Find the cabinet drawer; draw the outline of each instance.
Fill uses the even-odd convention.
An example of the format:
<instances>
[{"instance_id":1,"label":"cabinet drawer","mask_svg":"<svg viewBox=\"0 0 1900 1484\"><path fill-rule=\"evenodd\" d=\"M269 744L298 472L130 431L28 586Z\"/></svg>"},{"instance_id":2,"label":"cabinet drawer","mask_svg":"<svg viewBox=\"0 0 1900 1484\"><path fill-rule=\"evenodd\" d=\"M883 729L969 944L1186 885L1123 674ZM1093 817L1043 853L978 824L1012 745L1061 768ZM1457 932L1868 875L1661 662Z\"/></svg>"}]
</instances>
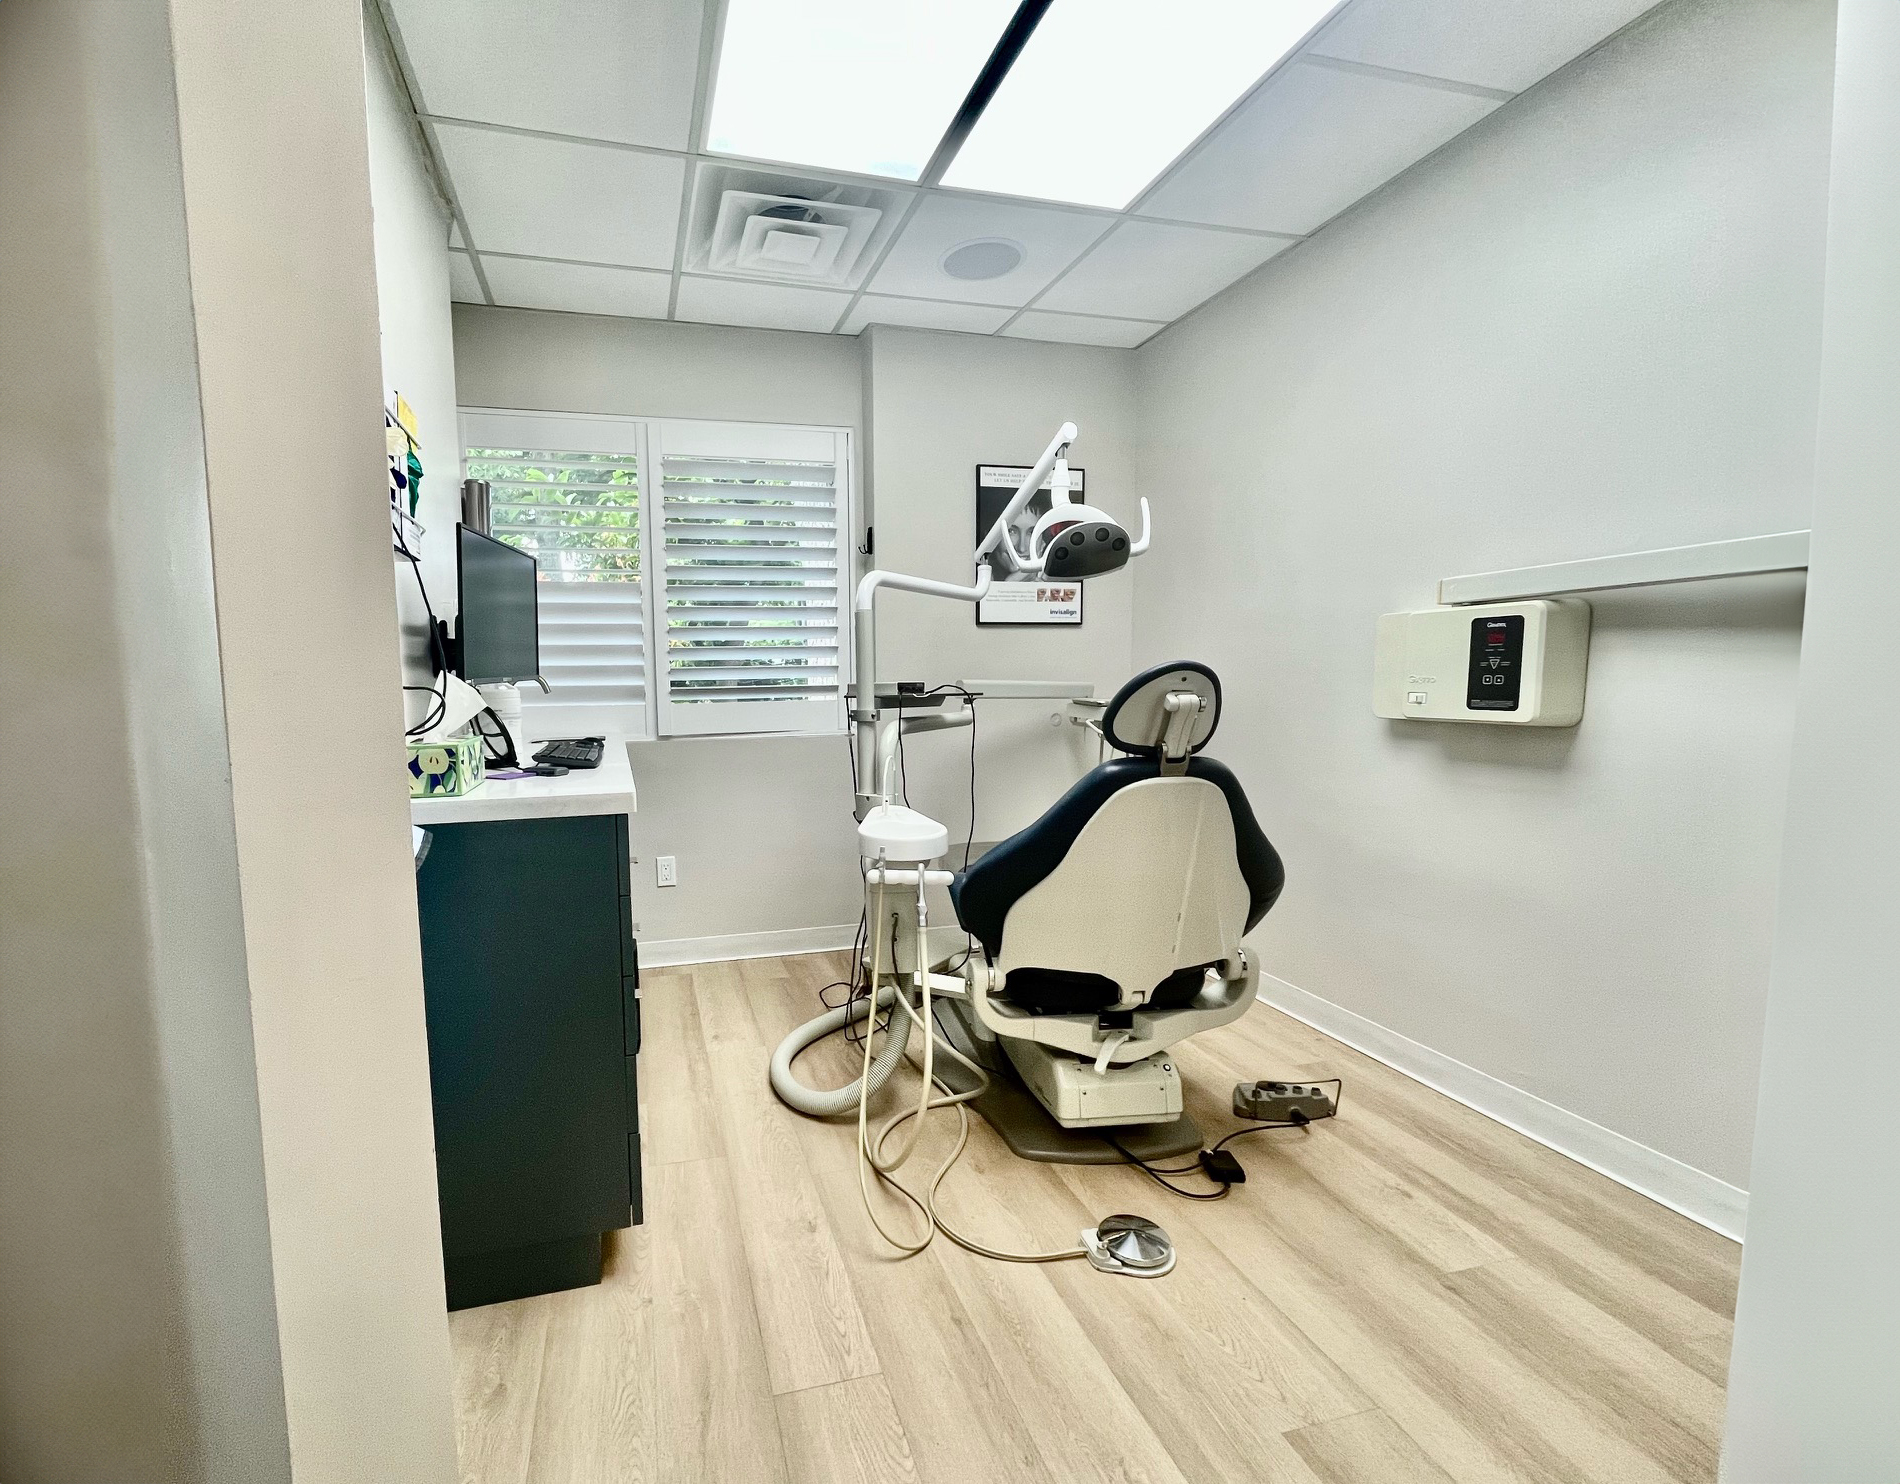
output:
<instances>
[{"instance_id":1,"label":"cabinet drawer","mask_svg":"<svg viewBox=\"0 0 1900 1484\"><path fill-rule=\"evenodd\" d=\"M630 1202L629 1208L630 1224L635 1225L642 1224L644 1219L640 1140L637 1132L629 1136L629 1168Z\"/></svg>"},{"instance_id":2,"label":"cabinet drawer","mask_svg":"<svg viewBox=\"0 0 1900 1484\"><path fill-rule=\"evenodd\" d=\"M619 900L621 975L633 977L637 981L638 975L637 952L634 939L632 911L632 900L623 895Z\"/></svg>"},{"instance_id":3,"label":"cabinet drawer","mask_svg":"<svg viewBox=\"0 0 1900 1484\"><path fill-rule=\"evenodd\" d=\"M624 1047L627 1057L634 1057L641 1049L641 1037L640 1003L637 977L623 977L622 984Z\"/></svg>"},{"instance_id":4,"label":"cabinet drawer","mask_svg":"<svg viewBox=\"0 0 1900 1484\"><path fill-rule=\"evenodd\" d=\"M625 1092L626 1128L636 1134L639 1126L638 1100L637 1058L629 1055L625 1059Z\"/></svg>"},{"instance_id":5,"label":"cabinet drawer","mask_svg":"<svg viewBox=\"0 0 1900 1484\"><path fill-rule=\"evenodd\" d=\"M623 814L614 815L617 851L619 891L622 897L629 897L631 893L629 818Z\"/></svg>"}]
</instances>

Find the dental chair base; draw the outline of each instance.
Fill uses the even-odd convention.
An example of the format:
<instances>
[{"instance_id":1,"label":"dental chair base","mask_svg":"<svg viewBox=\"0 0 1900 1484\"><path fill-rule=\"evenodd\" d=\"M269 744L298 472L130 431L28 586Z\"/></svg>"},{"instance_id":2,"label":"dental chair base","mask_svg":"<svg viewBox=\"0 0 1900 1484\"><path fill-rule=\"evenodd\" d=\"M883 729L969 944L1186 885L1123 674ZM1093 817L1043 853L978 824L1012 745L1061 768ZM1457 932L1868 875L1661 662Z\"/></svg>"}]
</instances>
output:
<instances>
[{"instance_id":1,"label":"dental chair base","mask_svg":"<svg viewBox=\"0 0 1900 1484\"><path fill-rule=\"evenodd\" d=\"M1011 1054L1018 1044L996 1036L977 1020L968 1001L954 998L940 1002L940 1023L951 1043L992 1072L989 1084L968 1106L988 1123L1017 1157L1044 1163L1087 1164L1123 1164L1126 1158L1102 1137L1108 1134L1133 1157L1151 1163L1166 1163L1196 1154L1204 1143L1203 1131L1193 1118L1182 1113L1159 1122L1126 1123L1100 1129L1063 1127L1051 1114L1020 1072ZM940 1069L945 1081L959 1091L968 1091L977 1080L953 1063ZM1088 1077L1095 1077L1091 1067L1077 1062Z\"/></svg>"},{"instance_id":2,"label":"dental chair base","mask_svg":"<svg viewBox=\"0 0 1900 1484\"><path fill-rule=\"evenodd\" d=\"M1159 1054L1132 1063L1101 1068L1035 1042L1011 1038L1002 1043L1024 1081L1061 1127L1080 1129L1172 1121L1183 1113L1182 1082L1171 1058Z\"/></svg>"}]
</instances>

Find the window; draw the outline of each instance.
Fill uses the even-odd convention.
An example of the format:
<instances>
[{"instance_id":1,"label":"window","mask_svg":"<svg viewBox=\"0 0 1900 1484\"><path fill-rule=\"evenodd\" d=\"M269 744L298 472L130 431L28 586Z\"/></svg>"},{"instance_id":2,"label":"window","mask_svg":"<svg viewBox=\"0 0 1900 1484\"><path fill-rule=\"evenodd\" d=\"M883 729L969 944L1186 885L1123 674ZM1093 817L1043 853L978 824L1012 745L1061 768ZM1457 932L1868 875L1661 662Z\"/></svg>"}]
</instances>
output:
<instances>
[{"instance_id":1,"label":"window","mask_svg":"<svg viewBox=\"0 0 1900 1484\"><path fill-rule=\"evenodd\" d=\"M841 594L848 584L849 522L839 519L843 435L825 431L666 423L656 425L653 436L661 481L655 614L664 614L664 643L658 676L659 722L663 736L726 732L843 730L844 712L840 666Z\"/></svg>"},{"instance_id":2,"label":"window","mask_svg":"<svg viewBox=\"0 0 1900 1484\"><path fill-rule=\"evenodd\" d=\"M463 411L467 476L490 481L492 534L537 556L544 674L551 691L523 690L536 730L561 735L616 732L638 737L843 730L845 603L850 580L849 434L843 430L480 410Z\"/></svg>"}]
</instances>

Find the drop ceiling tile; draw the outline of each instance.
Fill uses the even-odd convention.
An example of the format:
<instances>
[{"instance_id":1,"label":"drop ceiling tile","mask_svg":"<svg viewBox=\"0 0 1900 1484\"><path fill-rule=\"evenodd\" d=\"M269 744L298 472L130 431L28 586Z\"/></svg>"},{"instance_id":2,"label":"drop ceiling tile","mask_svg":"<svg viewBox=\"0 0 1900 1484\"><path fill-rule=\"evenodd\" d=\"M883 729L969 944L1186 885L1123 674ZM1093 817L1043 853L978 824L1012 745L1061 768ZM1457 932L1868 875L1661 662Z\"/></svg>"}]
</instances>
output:
<instances>
[{"instance_id":1,"label":"drop ceiling tile","mask_svg":"<svg viewBox=\"0 0 1900 1484\"><path fill-rule=\"evenodd\" d=\"M1009 319L1012 310L1002 307L906 299L867 295L860 299L841 326L841 333L855 334L872 324L878 324L987 334L995 332Z\"/></svg>"},{"instance_id":2,"label":"drop ceiling tile","mask_svg":"<svg viewBox=\"0 0 1900 1484\"><path fill-rule=\"evenodd\" d=\"M1515 92L1526 89L1651 8L1655 0L1410 0L1356 0L1308 47L1312 53Z\"/></svg>"},{"instance_id":3,"label":"drop ceiling tile","mask_svg":"<svg viewBox=\"0 0 1900 1484\"><path fill-rule=\"evenodd\" d=\"M390 0L413 69L423 111L444 116L671 149L688 149L704 6L696 0L535 0Z\"/></svg>"},{"instance_id":4,"label":"drop ceiling tile","mask_svg":"<svg viewBox=\"0 0 1900 1484\"><path fill-rule=\"evenodd\" d=\"M1185 313L1292 244L1292 239L1256 236L1235 232L1130 221L1121 223L1037 301L1037 308L1169 321Z\"/></svg>"},{"instance_id":5,"label":"drop ceiling tile","mask_svg":"<svg viewBox=\"0 0 1900 1484\"><path fill-rule=\"evenodd\" d=\"M1015 306L1027 303L1115 222L1115 217L1003 203L975 197L928 196L905 225L870 285L876 291L933 300ZM952 248L976 239L1001 239L1020 247L1024 256L1016 268L998 277L979 281L959 280L944 272L939 263Z\"/></svg>"},{"instance_id":6,"label":"drop ceiling tile","mask_svg":"<svg viewBox=\"0 0 1900 1484\"><path fill-rule=\"evenodd\" d=\"M1052 313L1033 310L1024 312L1002 333L1007 337L1109 347L1130 348L1140 344L1166 325L1157 323Z\"/></svg>"},{"instance_id":7,"label":"drop ceiling tile","mask_svg":"<svg viewBox=\"0 0 1900 1484\"><path fill-rule=\"evenodd\" d=\"M469 254L453 249L449 253L449 273L452 301L481 304L487 302L475 273Z\"/></svg>"},{"instance_id":8,"label":"drop ceiling tile","mask_svg":"<svg viewBox=\"0 0 1900 1484\"><path fill-rule=\"evenodd\" d=\"M671 270L685 165L680 159L612 147L517 135L495 130L436 124L435 133L476 250Z\"/></svg>"},{"instance_id":9,"label":"drop ceiling tile","mask_svg":"<svg viewBox=\"0 0 1900 1484\"><path fill-rule=\"evenodd\" d=\"M667 314L672 282L671 273L485 255L482 263L498 305L593 314L664 319Z\"/></svg>"},{"instance_id":10,"label":"drop ceiling tile","mask_svg":"<svg viewBox=\"0 0 1900 1484\"><path fill-rule=\"evenodd\" d=\"M1294 63L1275 76L1139 204L1140 214L1305 235L1500 106L1497 100L1307 63Z\"/></svg>"},{"instance_id":11,"label":"drop ceiling tile","mask_svg":"<svg viewBox=\"0 0 1900 1484\"><path fill-rule=\"evenodd\" d=\"M718 278L686 277L681 278L675 317L681 320L752 327L825 332L831 331L851 298L850 293Z\"/></svg>"}]
</instances>

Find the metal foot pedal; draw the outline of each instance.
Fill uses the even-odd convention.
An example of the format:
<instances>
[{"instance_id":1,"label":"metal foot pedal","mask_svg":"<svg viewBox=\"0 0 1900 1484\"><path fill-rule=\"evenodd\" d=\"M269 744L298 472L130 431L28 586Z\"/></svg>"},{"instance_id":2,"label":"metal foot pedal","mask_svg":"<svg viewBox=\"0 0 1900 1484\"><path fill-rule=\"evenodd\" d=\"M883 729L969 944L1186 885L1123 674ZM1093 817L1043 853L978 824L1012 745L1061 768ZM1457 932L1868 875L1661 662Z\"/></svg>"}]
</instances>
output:
<instances>
[{"instance_id":1,"label":"metal foot pedal","mask_svg":"<svg viewBox=\"0 0 1900 1484\"><path fill-rule=\"evenodd\" d=\"M1096 1228L1082 1230L1080 1238L1092 1266L1101 1271L1135 1277L1153 1278L1163 1276L1174 1268L1176 1257L1174 1245L1164 1230L1148 1219L1132 1215L1115 1215L1105 1218Z\"/></svg>"}]
</instances>

